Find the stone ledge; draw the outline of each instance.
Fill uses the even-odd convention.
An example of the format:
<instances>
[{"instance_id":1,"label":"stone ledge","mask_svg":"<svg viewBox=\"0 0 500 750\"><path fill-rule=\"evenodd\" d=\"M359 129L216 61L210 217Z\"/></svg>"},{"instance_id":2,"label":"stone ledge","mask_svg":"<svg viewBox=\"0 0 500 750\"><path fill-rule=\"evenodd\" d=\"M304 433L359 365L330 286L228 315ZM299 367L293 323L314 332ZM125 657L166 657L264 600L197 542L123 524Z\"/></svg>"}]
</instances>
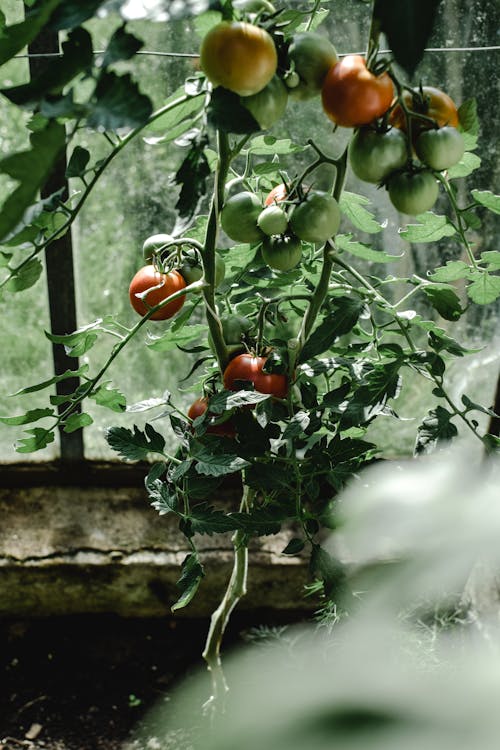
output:
<instances>
[{"instance_id":1,"label":"stone ledge","mask_svg":"<svg viewBox=\"0 0 500 750\"><path fill-rule=\"evenodd\" d=\"M178 529L176 519L168 516L160 517L149 505L144 489L139 487L51 486L0 488L0 617L41 616L93 613L111 613L132 617L151 617L168 615L179 594L176 584L180 573L180 566L189 549L185 539ZM290 528L279 534L252 541L250 548L250 570L247 596L241 601L240 610L264 608L271 610L310 611L315 604L304 597L304 585L308 580L307 562L299 557L290 557L280 554L293 534ZM186 609L178 611L175 616L202 617L209 615L218 602L230 574L232 563L231 534L199 537L196 541L207 573L198 594ZM229 488L217 502L218 507L236 509L238 502L237 492Z\"/></svg>"}]
</instances>

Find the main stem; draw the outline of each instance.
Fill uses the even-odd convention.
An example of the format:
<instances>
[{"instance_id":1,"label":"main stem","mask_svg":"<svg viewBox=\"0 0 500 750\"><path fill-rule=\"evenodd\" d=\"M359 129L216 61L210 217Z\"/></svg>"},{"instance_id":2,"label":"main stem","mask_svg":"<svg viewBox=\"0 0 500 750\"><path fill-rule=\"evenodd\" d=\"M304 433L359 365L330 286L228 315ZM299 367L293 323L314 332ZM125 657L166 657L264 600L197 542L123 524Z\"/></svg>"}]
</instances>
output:
<instances>
[{"instance_id":1,"label":"main stem","mask_svg":"<svg viewBox=\"0 0 500 750\"><path fill-rule=\"evenodd\" d=\"M232 573L224 596L220 604L212 615L210 626L203 655L211 675L212 693L205 705L205 709L215 709L220 707L228 688L222 667L220 656L221 643L232 612L242 597L246 594L248 562L248 552L246 536L243 531L237 530L233 536L234 558ZM252 505L254 494L252 490L245 485L239 512L249 511Z\"/></svg>"}]
</instances>

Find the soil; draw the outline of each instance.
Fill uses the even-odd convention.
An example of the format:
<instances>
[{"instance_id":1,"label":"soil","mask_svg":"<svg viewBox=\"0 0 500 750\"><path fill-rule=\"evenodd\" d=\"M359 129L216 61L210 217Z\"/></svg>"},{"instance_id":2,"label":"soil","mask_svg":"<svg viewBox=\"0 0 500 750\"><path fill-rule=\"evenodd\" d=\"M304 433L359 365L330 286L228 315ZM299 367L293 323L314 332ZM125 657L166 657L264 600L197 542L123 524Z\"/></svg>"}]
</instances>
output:
<instances>
[{"instance_id":1,"label":"soil","mask_svg":"<svg viewBox=\"0 0 500 750\"><path fill-rule=\"evenodd\" d=\"M171 695L177 684L187 676L204 668L201 656L209 620L134 620L98 616L0 622L2 680L0 686L0 750L19 750L24 747L33 750L187 750L191 747L189 727L170 730L162 737L151 718L151 708L168 710ZM277 626L298 620L291 614L282 615L254 613L247 617L235 616L226 635L225 648L238 643L253 626Z\"/></svg>"}]
</instances>

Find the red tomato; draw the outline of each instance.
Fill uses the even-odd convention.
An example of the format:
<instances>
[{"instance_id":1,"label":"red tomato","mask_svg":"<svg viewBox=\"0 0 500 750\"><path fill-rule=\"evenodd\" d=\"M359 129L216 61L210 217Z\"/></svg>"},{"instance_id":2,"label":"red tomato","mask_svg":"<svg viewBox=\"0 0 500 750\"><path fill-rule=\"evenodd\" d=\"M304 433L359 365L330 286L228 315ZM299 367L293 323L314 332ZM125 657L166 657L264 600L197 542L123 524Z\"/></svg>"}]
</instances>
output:
<instances>
[{"instance_id":1,"label":"red tomato","mask_svg":"<svg viewBox=\"0 0 500 750\"><path fill-rule=\"evenodd\" d=\"M274 187L268 194L264 202L265 206L270 206L283 201L287 199L287 190L285 184L281 183Z\"/></svg>"},{"instance_id":2,"label":"red tomato","mask_svg":"<svg viewBox=\"0 0 500 750\"><path fill-rule=\"evenodd\" d=\"M346 127L358 127L369 123L384 114L389 108L394 96L394 88L390 76L385 72L377 76L367 69L365 59L359 55L348 55L332 66L327 74L322 87L322 99L323 107L328 117L338 125Z\"/></svg>"},{"instance_id":3,"label":"red tomato","mask_svg":"<svg viewBox=\"0 0 500 750\"><path fill-rule=\"evenodd\" d=\"M210 424L207 428L206 433L229 437L234 437L236 433L234 426L229 419L228 421L218 424ZM207 398L197 398L190 407L187 414L190 419L194 421L198 417L202 415L206 412L208 404ZM213 418L209 419L212 423Z\"/></svg>"},{"instance_id":4,"label":"red tomato","mask_svg":"<svg viewBox=\"0 0 500 750\"><path fill-rule=\"evenodd\" d=\"M286 375L275 373L267 373L263 372L263 368L267 360L265 356L253 356L252 354L244 353L233 358L226 367L223 378L224 386L227 390L239 390L236 381L249 381L253 384L256 391L266 394L271 394L279 398L285 398L288 391L288 384Z\"/></svg>"},{"instance_id":5,"label":"red tomato","mask_svg":"<svg viewBox=\"0 0 500 750\"><path fill-rule=\"evenodd\" d=\"M153 265L146 265L137 272L130 283L129 294L131 304L138 314L142 316L146 315L149 309L157 305L174 293L186 287L186 283L182 275L176 269L165 274L157 271ZM164 320L173 317L180 309L184 303L186 296L181 296L154 313L150 319L155 320ZM143 300L135 295L145 292L149 289L152 289Z\"/></svg>"}]
</instances>

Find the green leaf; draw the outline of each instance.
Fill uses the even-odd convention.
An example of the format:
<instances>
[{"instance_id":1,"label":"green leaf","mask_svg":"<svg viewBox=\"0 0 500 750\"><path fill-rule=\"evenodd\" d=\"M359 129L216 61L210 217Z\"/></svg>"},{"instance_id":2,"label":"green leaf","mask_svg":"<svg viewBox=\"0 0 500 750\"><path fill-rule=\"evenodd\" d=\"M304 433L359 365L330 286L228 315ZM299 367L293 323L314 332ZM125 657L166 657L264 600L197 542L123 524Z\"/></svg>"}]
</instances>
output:
<instances>
[{"instance_id":1,"label":"green leaf","mask_svg":"<svg viewBox=\"0 0 500 750\"><path fill-rule=\"evenodd\" d=\"M341 212L348 218L355 227L364 232L369 233L377 233L382 231L382 226L376 220L373 214L364 208L365 205L369 205L371 201L363 196L346 191L343 191L339 204Z\"/></svg>"},{"instance_id":2,"label":"green leaf","mask_svg":"<svg viewBox=\"0 0 500 750\"><path fill-rule=\"evenodd\" d=\"M207 110L210 124L215 128L228 133L241 134L248 134L260 131L261 127L249 111L242 103L241 97L233 92L219 86L212 91L209 104Z\"/></svg>"},{"instance_id":3,"label":"green leaf","mask_svg":"<svg viewBox=\"0 0 500 750\"><path fill-rule=\"evenodd\" d=\"M17 426L31 423L43 418L54 415L54 410L49 408L40 408L36 409L30 410L23 415L12 417L0 417L0 422L4 423L4 424Z\"/></svg>"},{"instance_id":4,"label":"green leaf","mask_svg":"<svg viewBox=\"0 0 500 750\"><path fill-rule=\"evenodd\" d=\"M196 325L184 326L180 331L169 329L162 335L157 337L150 336L147 342L147 347L156 351L164 352L173 350L178 346L185 346L192 341L199 339L206 334L208 329L207 325L197 324Z\"/></svg>"},{"instance_id":5,"label":"green leaf","mask_svg":"<svg viewBox=\"0 0 500 750\"><path fill-rule=\"evenodd\" d=\"M222 441L215 437L215 444L205 438L206 442L202 443L196 439L191 442L191 455L196 461L196 472L203 475L217 477L222 476L240 471L247 466L249 466L249 462L235 454L228 451L220 452L215 446L220 444Z\"/></svg>"},{"instance_id":6,"label":"green leaf","mask_svg":"<svg viewBox=\"0 0 500 750\"><path fill-rule=\"evenodd\" d=\"M283 434L283 439L285 440L294 438L304 434L305 431L309 425L311 420L309 414L303 411L298 411L293 416L287 425Z\"/></svg>"},{"instance_id":7,"label":"green leaf","mask_svg":"<svg viewBox=\"0 0 500 750\"><path fill-rule=\"evenodd\" d=\"M482 262L487 264L487 270L491 272L491 271L495 271L500 270L500 251L484 251L481 255Z\"/></svg>"},{"instance_id":8,"label":"green leaf","mask_svg":"<svg viewBox=\"0 0 500 750\"><path fill-rule=\"evenodd\" d=\"M49 444L53 442L55 438L53 431L40 428L32 428L24 433L32 437L23 438L16 443L16 451L20 453L26 453L35 452L44 448Z\"/></svg>"},{"instance_id":9,"label":"green leaf","mask_svg":"<svg viewBox=\"0 0 500 750\"><path fill-rule=\"evenodd\" d=\"M463 102L458 109L460 125L464 132L464 134L469 134L476 137L479 133L479 124L480 126L477 110L477 100L474 98L470 98Z\"/></svg>"},{"instance_id":10,"label":"green leaf","mask_svg":"<svg viewBox=\"0 0 500 750\"><path fill-rule=\"evenodd\" d=\"M46 0L42 3L37 3L36 7L28 10L25 14L25 20L19 23L3 28L0 37L0 65L2 65L19 52L35 38L47 22L56 7L64 1L62 0Z\"/></svg>"},{"instance_id":11,"label":"green leaf","mask_svg":"<svg viewBox=\"0 0 500 750\"><path fill-rule=\"evenodd\" d=\"M107 71L100 74L90 105L90 112L87 118L88 127L101 131L114 130L125 127L134 128L141 126L147 121L152 111L152 105L150 99L139 91L138 87L129 74L119 75L113 72Z\"/></svg>"},{"instance_id":12,"label":"green leaf","mask_svg":"<svg viewBox=\"0 0 500 750\"><path fill-rule=\"evenodd\" d=\"M382 251L375 250L370 246L364 243L352 241L352 234L346 235L337 235L335 239L335 243L337 247L355 256L371 262L380 263L384 263L396 261L403 257L403 254L397 255L391 255Z\"/></svg>"},{"instance_id":13,"label":"green leaf","mask_svg":"<svg viewBox=\"0 0 500 750\"><path fill-rule=\"evenodd\" d=\"M497 214L500 214L500 195L497 195L488 190L482 191L475 189L471 190L471 194L475 202L487 208L491 211Z\"/></svg>"},{"instance_id":14,"label":"green leaf","mask_svg":"<svg viewBox=\"0 0 500 750\"><path fill-rule=\"evenodd\" d=\"M35 385L26 387L12 394L13 396L24 395L42 390L65 379L72 378L77 378L84 375L88 372L89 364L85 364L76 370L68 370L61 374Z\"/></svg>"},{"instance_id":15,"label":"green leaf","mask_svg":"<svg viewBox=\"0 0 500 750\"><path fill-rule=\"evenodd\" d=\"M22 266L18 272L15 268L11 273L11 275L5 286L6 290L14 293L22 291L31 287L37 282L43 270L42 262L37 258L32 258L29 262Z\"/></svg>"},{"instance_id":16,"label":"green leaf","mask_svg":"<svg viewBox=\"0 0 500 750\"><path fill-rule=\"evenodd\" d=\"M417 434L417 439L415 449L415 453L419 455L432 452L432 451L438 443L451 440L458 434L457 428L451 421L454 415L449 412L442 406L437 406L436 409L430 410L419 427Z\"/></svg>"},{"instance_id":17,"label":"green leaf","mask_svg":"<svg viewBox=\"0 0 500 750\"><path fill-rule=\"evenodd\" d=\"M256 391L249 391L241 390L232 392L227 391L223 391L210 398L209 403L209 410L211 414L218 415L230 410L246 406L254 405L269 399L271 396L268 394L263 394Z\"/></svg>"},{"instance_id":18,"label":"green leaf","mask_svg":"<svg viewBox=\"0 0 500 750\"><path fill-rule=\"evenodd\" d=\"M199 141L194 141L189 151L175 175L174 180L175 184L181 185L181 189L178 200L176 204L176 209L180 217L190 219L196 213L201 200L205 194L206 190L206 182L211 173L209 165L204 151L205 143L204 138Z\"/></svg>"},{"instance_id":19,"label":"green leaf","mask_svg":"<svg viewBox=\"0 0 500 750\"><path fill-rule=\"evenodd\" d=\"M452 287L442 284L429 284L422 287L422 290L438 313L446 320L455 321L459 319L465 310L461 307L461 303L460 299Z\"/></svg>"},{"instance_id":20,"label":"green leaf","mask_svg":"<svg viewBox=\"0 0 500 750\"><path fill-rule=\"evenodd\" d=\"M83 176L86 170L86 168L90 159L90 153L84 148L80 146L76 146L73 151L68 163L66 170L66 177L69 178Z\"/></svg>"},{"instance_id":21,"label":"green leaf","mask_svg":"<svg viewBox=\"0 0 500 750\"><path fill-rule=\"evenodd\" d=\"M481 163L480 157L473 153L466 151L460 161L448 170L448 180L462 178L467 176L480 167Z\"/></svg>"},{"instance_id":22,"label":"green leaf","mask_svg":"<svg viewBox=\"0 0 500 750\"><path fill-rule=\"evenodd\" d=\"M153 473L149 472L146 482L146 488L147 488L152 507L156 509L160 516L163 516L172 513L178 513L178 501L175 489L170 485L161 481L157 475L158 469Z\"/></svg>"},{"instance_id":23,"label":"green leaf","mask_svg":"<svg viewBox=\"0 0 500 750\"><path fill-rule=\"evenodd\" d=\"M494 418L499 418L499 414L498 416L493 409L485 407L473 401L463 394L461 398L463 405L466 407L467 411L479 411Z\"/></svg>"},{"instance_id":24,"label":"green leaf","mask_svg":"<svg viewBox=\"0 0 500 750\"><path fill-rule=\"evenodd\" d=\"M83 413L74 413L67 418L64 423L64 432L68 433L72 433L93 423L93 419L89 414Z\"/></svg>"},{"instance_id":25,"label":"green leaf","mask_svg":"<svg viewBox=\"0 0 500 750\"><path fill-rule=\"evenodd\" d=\"M489 304L497 299L500 295L500 276L493 276L486 272L477 271L471 274L472 282L467 288L467 293L470 299L477 304Z\"/></svg>"},{"instance_id":26,"label":"green leaf","mask_svg":"<svg viewBox=\"0 0 500 750\"><path fill-rule=\"evenodd\" d=\"M305 548L305 543L303 539L297 538L292 538L288 543L285 548L282 552L282 554L293 556L297 555Z\"/></svg>"},{"instance_id":27,"label":"green leaf","mask_svg":"<svg viewBox=\"0 0 500 750\"><path fill-rule=\"evenodd\" d=\"M430 347L437 352L444 350L447 351L455 356L460 357L467 354L479 351L481 349L472 349L463 347L459 342L449 336L443 331L439 329L430 330L429 332L428 338Z\"/></svg>"},{"instance_id":28,"label":"green leaf","mask_svg":"<svg viewBox=\"0 0 500 750\"><path fill-rule=\"evenodd\" d=\"M305 362L328 350L333 344L338 337L347 333L352 330L364 308L364 303L357 298L345 297L334 298L332 305L332 309L322 322L313 332L305 344L299 358L299 362Z\"/></svg>"},{"instance_id":29,"label":"green leaf","mask_svg":"<svg viewBox=\"0 0 500 750\"><path fill-rule=\"evenodd\" d=\"M33 201L39 190L46 182L57 160L65 148L65 131L63 126L54 121L48 123L45 128L32 134L30 138L32 148L29 150L10 155L0 161L0 173L6 174L12 177L20 183L17 187L5 201L0 211L0 243L15 228L21 220L26 209Z\"/></svg>"},{"instance_id":30,"label":"green leaf","mask_svg":"<svg viewBox=\"0 0 500 750\"><path fill-rule=\"evenodd\" d=\"M104 5L105 0L65 0L51 17L49 27L54 30L71 29L81 24L92 17L101 5Z\"/></svg>"},{"instance_id":31,"label":"green leaf","mask_svg":"<svg viewBox=\"0 0 500 750\"><path fill-rule=\"evenodd\" d=\"M128 60L134 56L144 45L144 42L125 30L124 24L114 32L109 41L104 54L102 62L102 67L107 67L112 64L119 61Z\"/></svg>"},{"instance_id":32,"label":"green leaf","mask_svg":"<svg viewBox=\"0 0 500 750\"><path fill-rule=\"evenodd\" d=\"M471 272L471 266L463 261L448 261L445 266L437 268L433 273L429 275L429 278L437 282L450 282L468 278Z\"/></svg>"},{"instance_id":33,"label":"green leaf","mask_svg":"<svg viewBox=\"0 0 500 750\"><path fill-rule=\"evenodd\" d=\"M222 15L219 11L213 10L208 10L196 17L194 21L194 28L196 33L200 39L203 39L207 32L222 20Z\"/></svg>"},{"instance_id":34,"label":"green leaf","mask_svg":"<svg viewBox=\"0 0 500 750\"><path fill-rule=\"evenodd\" d=\"M126 407L126 397L117 389L108 387L110 381L102 383L89 397L95 401L99 406L102 406L119 413L125 411Z\"/></svg>"},{"instance_id":35,"label":"green leaf","mask_svg":"<svg viewBox=\"0 0 500 750\"><path fill-rule=\"evenodd\" d=\"M232 518L231 514L228 515L219 510L215 510L212 506L205 502L192 507L189 514L185 519L190 522L192 533L212 535L218 533L223 533L236 530L238 526L237 522Z\"/></svg>"},{"instance_id":36,"label":"green leaf","mask_svg":"<svg viewBox=\"0 0 500 750\"><path fill-rule=\"evenodd\" d=\"M93 52L91 35L85 30L79 27L70 33L67 40L62 45L63 56L55 61L51 62L37 75L28 83L2 90L3 95L11 101L19 106L38 102L47 95L52 98L57 94L62 93L64 87L68 84L80 73L88 70L93 65Z\"/></svg>"},{"instance_id":37,"label":"green leaf","mask_svg":"<svg viewBox=\"0 0 500 750\"><path fill-rule=\"evenodd\" d=\"M156 432L150 424L146 424L144 433L135 424L133 431L129 429L121 427L111 427L106 432L106 439L111 448L117 452L121 457L127 460L136 461L145 460L149 453L162 453L165 443L163 436Z\"/></svg>"},{"instance_id":38,"label":"green leaf","mask_svg":"<svg viewBox=\"0 0 500 750\"><path fill-rule=\"evenodd\" d=\"M453 236L456 232L455 228L449 222L446 216L438 215L429 211L416 217L419 223L417 224L409 224L405 229L401 229L399 233L406 241L414 243L422 243L435 242L445 237Z\"/></svg>"},{"instance_id":39,"label":"green leaf","mask_svg":"<svg viewBox=\"0 0 500 750\"><path fill-rule=\"evenodd\" d=\"M175 604L171 607L171 611L174 612L188 605L195 595L204 576L204 571L198 557L197 553L193 552L187 555L182 564L181 571L181 575L176 585L182 590L182 594Z\"/></svg>"},{"instance_id":40,"label":"green leaf","mask_svg":"<svg viewBox=\"0 0 500 750\"><path fill-rule=\"evenodd\" d=\"M293 143L290 139L278 139L270 135L261 135L252 139L249 146L248 151L256 155L269 156L297 153L304 151L306 147L304 146Z\"/></svg>"},{"instance_id":41,"label":"green leaf","mask_svg":"<svg viewBox=\"0 0 500 750\"><path fill-rule=\"evenodd\" d=\"M157 118L150 123L145 130L145 134L149 131L156 132L164 132L170 141L169 134L176 126L185 121L191 126L193 116L204 107L204 95L198 95L187 98L183 87L180 87L169 97L163 106L167 107L179 100L179 103Z\"/></svg>"},{"instance_id":42,"label":"green leaf","mask_svg":"<svg viewBox=\"0 0 500 750\"><path fill-rule=\"evenodd\" d=\"M230 516L233 521L237 523L237 527L246 534L258 536L278 534L281 529L282 522L288 517L285 507L269 506L267 507L254 508L250 513L239 512L231 513Z\"/></svg>"},{"instance_id":43,"label":"green leaf","mask_svg":"<svg viewBox=\"0 0 500 750\"><path fill-rule=\"evenodd\" d=\"M425 48L433 30L436 12L440 0L375 0L373 14L375 19L379 22L381 30L386 36L396 62L411 76L423 58Z\"/></svg>"}]
</instances>

